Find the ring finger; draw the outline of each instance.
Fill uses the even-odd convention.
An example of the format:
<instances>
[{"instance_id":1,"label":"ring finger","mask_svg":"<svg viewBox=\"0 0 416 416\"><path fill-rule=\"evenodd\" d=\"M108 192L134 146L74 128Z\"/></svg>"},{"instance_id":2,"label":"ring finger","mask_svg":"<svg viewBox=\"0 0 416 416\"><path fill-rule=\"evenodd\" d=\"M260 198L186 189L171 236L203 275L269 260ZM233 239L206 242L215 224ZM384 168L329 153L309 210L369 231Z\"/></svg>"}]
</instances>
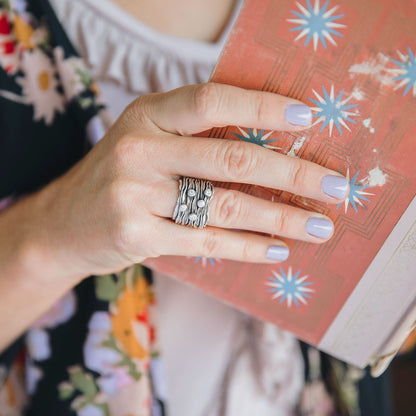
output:
<instances>
[{"instance_id":1,"label":"ring finger","mask_svg":"<svg viewBox=\"0 0 416 416\"><path fill-rule=\"evenodd\" d=\"M285 204L268 201L241 192L215 187L213 198L210 203L208 225L220 228L237 229L259 232L295 239L318 243L323 242L332 236L333 230L333 223L328 217ZM175 207L179 192L177 181L167 181L158 186L157 192L152 195L166 195L162 200L158 198L153 201L152 198L148 201L151 212L155 215L162 217L171 218Z\"/></svg>"}]
</instances>

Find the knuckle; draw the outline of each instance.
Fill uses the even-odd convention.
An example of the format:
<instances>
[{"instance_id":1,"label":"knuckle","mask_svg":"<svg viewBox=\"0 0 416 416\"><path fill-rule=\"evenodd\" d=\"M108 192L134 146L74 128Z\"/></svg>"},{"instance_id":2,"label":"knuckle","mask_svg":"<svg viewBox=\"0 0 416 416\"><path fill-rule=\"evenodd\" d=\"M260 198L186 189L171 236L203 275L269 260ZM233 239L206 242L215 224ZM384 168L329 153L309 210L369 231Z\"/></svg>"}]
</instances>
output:
<instances>
[{"instance_id":1,"label":"knuckle","mask_svg":"<svg viewBox=\"0 0 416 416\"><path fill-rule=\"evenodd\" d=\"M127 192L126 188L126 184L120 180L115 180L108 186L107 197L107 207L109 211L113 215L118 218L124 210L124 208Z\"/></svg>"},{"instance_id":2,"label":"knuckle","mask_svg":"<svg viewBox=\"0 0 416 416\"><path fill-rule=\"evenodd\" d=\"M275 225L276 233L284 235L288 235L289 233L290 228L291 224L291 217L288 210L287 209L282 207L282 208L277 211L275 218Z\"/></svg>"},{"instance_id":3,"label":"knuckle","mask_svg":"<svg viewBox=\"0 0 416 416\"><path fill-rule=\"evenodd\" d=\"M216 218L222 225L227 226L231 225L238 217L239 221L243 220L244 212L242 200L238 197L236 192L230 191L226 191L221 197L216 200L215 213Z\"/></svg>"},{"instance_id":4,"label":"knuckle","mask_svg":"<svg viewBox=\"0 0 416 416\"><path fill-rule=\"evenodd\" d=\"M218 231L214 229L206 229L206 235L203 242L203 246L202 248L204 257L217 257L220 252L221 248L221 237Z\"/></svg>"},{"instance_id":5,"label":"knuckle","mask_svg":"<svg viewBox=\"0 0 416 416\"><path fill-rule=\"evenodd\" d=\"M134 228L130 221L125 220L121 220L116 223L114 234L114 242L117 248L118 252L126 256L130 256L132 252L135 245L136 233L134 232Z\"/></svg>"},{"instance_id":6,"label":"knuckle","mask_svg":"<svg viewBox=\"0 0 416 416\"><path fill-rule=\"evenodd\" d=\"M289 172L289 185L295 192L306 189L307 187L308 170L306 164L300 160L293 160L291 168Z\"/></svg>"},{"instance_id":7,"label":"knuckle","mask_svg":"<svg viewBox=\"0 0 416 416\"><path fill-rule=\"evenodd\" d=\"M262 124L265 120L267 117L268 107L264 94L256 94L254 101L253 99L254 111L254 116L256 120L257 123Z\"/></svg>"},{"instance_id":8,"label":"knuckle","mask_svg":"<svg viewBox=\"0 0 416 416\"><path fill-rule=\"evenodd\" d=\"M130 158L132 153L135 152L136 145L135 140L131 137L124 137L118 141L115 145L112 154L112 162L116 168L122 168Z\"/></svg>"},{"instance_id":9,"label":"knuckle","mask_svg":"<svg viewBox=\"0 0 416 416\"><path fill-rule=\"evenodd\" d=\"M116 253L129 261L136 259L138 255L146 255L149 257L156 257L159 255L153 248L151 244L153 238L155 228L145 204L138 204L138 200L137 196L140 195L141 202L148 200L147 188L140 185L133 181L122 179L115 179L105 187L105 195L101 202L106 208L105 221L103 225L107 228L109 237L113 243L114 248Z\"/></svg>"},{"instance_id":10,"label":"knuckle","mask_svg":"<svg viewBox=\"0 0 416 416\"><path fill-rule=\"evenodd\" d=\"M242 255L242 259L245 261L251 259L253 256L253 247L251 241L248 240L250 239L246 239L243 243L241 255Z\"/></svg>"},{"instance_id":11,"label":"knuckle","mask_svg":"<svg viewBox=\"0 0 416 416\"><path fill-rule=\"evenodd\" d=\"M147 151L148 146L145 145L144 139L130 135L127 135L120 139L114 146L112 153L111 161L113 168L117 171L122 171L138 161L142 159L146 160L145 152Z\"/></svg>"},{"instance_id":12,"label":"knuckle","mask_svg":"<svg viewBox=\"0 0 416 416\"><path fill-rule=\"evenodd\" d=\"M109 221L109 228L112 240L113 240L118 252L122 253L126 253L131 245L131 226L127 215L128 209L127 210L128 203L127 198L128 194L125 183L119 181L115 181L109 185L105 205L107 209Z\"/></svg>"},{"instance_id":13,"label":"knuckle","mask_svg":"<svg viewBox=\"0 0 416 416\"><path fill-rule=\"evenodd\" d=\"M221 94L219 86L215 84L211 83L205 83L195 88L193 99L193 104L195 113L197 117L202 119L210 123L214 123L218 117L221 101Z\"/></svg>"},{"instance_id":14,"label":"knuckle","mask_svg":"<svg viewBox=\"0 0 416 416\"><path fill-rule=\"evenodd\" d=\"M236 142L233 141L228 143L223 149L223 155L216 160L223 160L223 164L227 178L231 180L240 180L246 177L255 169L256 163L256 158L254 150L252 147L244 143Z\"/></svg>"},{"instance_id":15,"label":"knuckle","mask_svg":"<svg viewBox=\"0 0 416 416\"><path fill-rule=\"evenodd\" d=\"M150 221L146 222L140 221L130 216L121 216L115 223L113 234L112 236L117 253L132 263L137 263L143 258L155 258L161 255L160 251L153 240L154 240L154 227L150 226Z\"/></svg>"},{"instance_id":16,"label":"knuckle","mask_svg":"<svg viewBox=\"0 0 416 416\"><path fill-rule=\"evenodd\" d=\"M140 223L140 232L135 233L135 244L136 250L142 252L145 258L155 258L159 257L164 253L162 253L159 241L156 237L155 232L155 228L157 230L158 224L151 220L144 223L146 224Z\"/></svg>"},{"instance_id":17,"label":"knuckle","mask_svg":"<svg viewBox=\"0 0 416 416\"><path fill-rule=\"evenodd\" d=\"M126 116L128 121L134 125L140 124L145 125L150 124L152 104L153 100L153 95L151 94L136 97L129 105L128 105L123 113L124 116Z\"/></svg>"}]
</instances>

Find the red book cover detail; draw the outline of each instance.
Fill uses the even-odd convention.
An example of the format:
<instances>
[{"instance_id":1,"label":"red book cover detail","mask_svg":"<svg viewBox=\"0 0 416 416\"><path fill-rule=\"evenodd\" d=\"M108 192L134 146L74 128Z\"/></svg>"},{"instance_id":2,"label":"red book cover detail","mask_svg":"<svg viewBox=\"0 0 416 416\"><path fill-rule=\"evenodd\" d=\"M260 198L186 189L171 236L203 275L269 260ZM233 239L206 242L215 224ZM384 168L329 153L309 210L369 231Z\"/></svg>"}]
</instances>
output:
<instances>
[{"instance_id":1,"label":"red book cover detail","mask_svg":"<svg viewBox=\"0 0 416 416\"><path fill-rule=\"evenodd\" d=\"M334 220L336 231L332 239L321 246L288 240L291 251L288 261L279 265L266 265L234 262L215 258L164 257L145 261L147 265L191 284L259 318L270 321L316 346L401 216L415 196L416 182L414 167L416 160L416 7L414 2L406 0L297 0L247 0L212 76L212 81L286 95L303 101L313 108L313 127L307 131L292 133L274 132L237 127L214 129L206 134L211 137L248 141L294 157L307 159L341 172L350 180L350 193L344 204L332 206L278 191L247 185L215 184L227 188L232 188L280 203L288 203L325 214Z\"/></svg>"}]
</instances>

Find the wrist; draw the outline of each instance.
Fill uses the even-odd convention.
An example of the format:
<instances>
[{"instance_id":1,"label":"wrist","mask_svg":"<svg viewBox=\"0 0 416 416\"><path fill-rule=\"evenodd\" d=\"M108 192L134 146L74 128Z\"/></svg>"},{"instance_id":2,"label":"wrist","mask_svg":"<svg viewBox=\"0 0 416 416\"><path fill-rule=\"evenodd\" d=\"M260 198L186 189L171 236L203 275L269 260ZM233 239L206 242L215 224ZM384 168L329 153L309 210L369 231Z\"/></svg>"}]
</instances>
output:
<instances>
[{"instance_id":1,"label":"wrist","mask_svg":"<svg viewBox=\"0 0 416 416\"><path fill-rule=\"evenodd\" d=\"M25 331L29 325L50 308L60 298L80 281L82 277L71 272L57 260L56 242L50 238L52 228L46 226L48 217L47 206L48 192L39 191L16 202L0 214L0 268L2 272L0 279L0 351Z\"/></svg>"},{"instance_id":2,"label":"wrist","mask_svg":"<svg viewBox=\"0 0 416 416\"><path fill-rule=\"evenodd\" d=\"M15 276L17 280L26 285L41 287L45 285L61 285L69 289L83 279L82 273L76 272L70 267L66 267L62 260L65 249L58 240L59 227L54 223L53 206L56 192L54 184L52 184L39 191L22 199L16 203L5 212L1 226L4 230L3 234L7 241L0 241L0 263L10 271L10 276Z\"/></svg>"},{"instance_id":3,"label":"wrist","mask_svg":"<svg viewBox=\"0 0 416 416\"><path fill-rule=\"evenodd\" d=\"M77 236L71 237L72 230L70 228L69 221L64 212L64 208L70 206L71 202L66 199L63 191L61 182L64 178L59 178L40 191L33 206L33 217L35 221L30 233L28 233L26 243L30 261L36 262L39 267L46 269L47 273L46 278L60 281L74 286L87 276L88 272L79 266L74 248Z\"/></svg>"}]
</instances>

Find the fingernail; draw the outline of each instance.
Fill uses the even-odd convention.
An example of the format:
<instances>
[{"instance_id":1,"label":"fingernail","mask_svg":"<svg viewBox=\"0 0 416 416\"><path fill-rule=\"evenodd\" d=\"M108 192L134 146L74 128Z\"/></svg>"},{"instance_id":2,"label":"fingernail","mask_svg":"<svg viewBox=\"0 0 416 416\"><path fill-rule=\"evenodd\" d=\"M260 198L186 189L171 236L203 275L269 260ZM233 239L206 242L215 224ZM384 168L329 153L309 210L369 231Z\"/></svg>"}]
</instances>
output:
<instances>
[{"instance_id":1,"label":"fingernail","mask_svg":"<svg viewBox=\"0 0 416 416\"><path fill-rule=\"evenodd\" d=\"M334 227L332 221L321 218L310 218L307 222L306 226L306 230L308 234L319 238L326 239L330 237L333 231Z\"/></svg>"},{"instance_id":2,"label":"fingernail","mask_svg":"<svg viewBox=\"0 0 416 416\"><path fill-rule=\"evenodd\" d=\"M310 107L306 105L291 104L286 106L285 113L285 118L287 122L294 125L305 126L310 125L312 117L312 113Z\"/></svg>"},{"instance_id":3,"label":"fingernail","mask_svg":"<svg viewBox=\"0 0 416 416\"><path fill-rule=\"evenodd\" d=\"M338 176L325 176L322 181L321 186L323 192L328 195L335 198L340 199L344 199L347 194L349 186L349 182L346 178Z\"/></svg>"},{"instance_id":4,"label":"fingernail","mask_svg":"<svg viewBox=\"0 0 416 416\"><path fill-rule=\"evenodd\" d=\"M289 256L289 250L287 247L283 246L270 246L267 251L266 256L269 259L280 261L286 261Z\"/></svg>"}]
</instances>

